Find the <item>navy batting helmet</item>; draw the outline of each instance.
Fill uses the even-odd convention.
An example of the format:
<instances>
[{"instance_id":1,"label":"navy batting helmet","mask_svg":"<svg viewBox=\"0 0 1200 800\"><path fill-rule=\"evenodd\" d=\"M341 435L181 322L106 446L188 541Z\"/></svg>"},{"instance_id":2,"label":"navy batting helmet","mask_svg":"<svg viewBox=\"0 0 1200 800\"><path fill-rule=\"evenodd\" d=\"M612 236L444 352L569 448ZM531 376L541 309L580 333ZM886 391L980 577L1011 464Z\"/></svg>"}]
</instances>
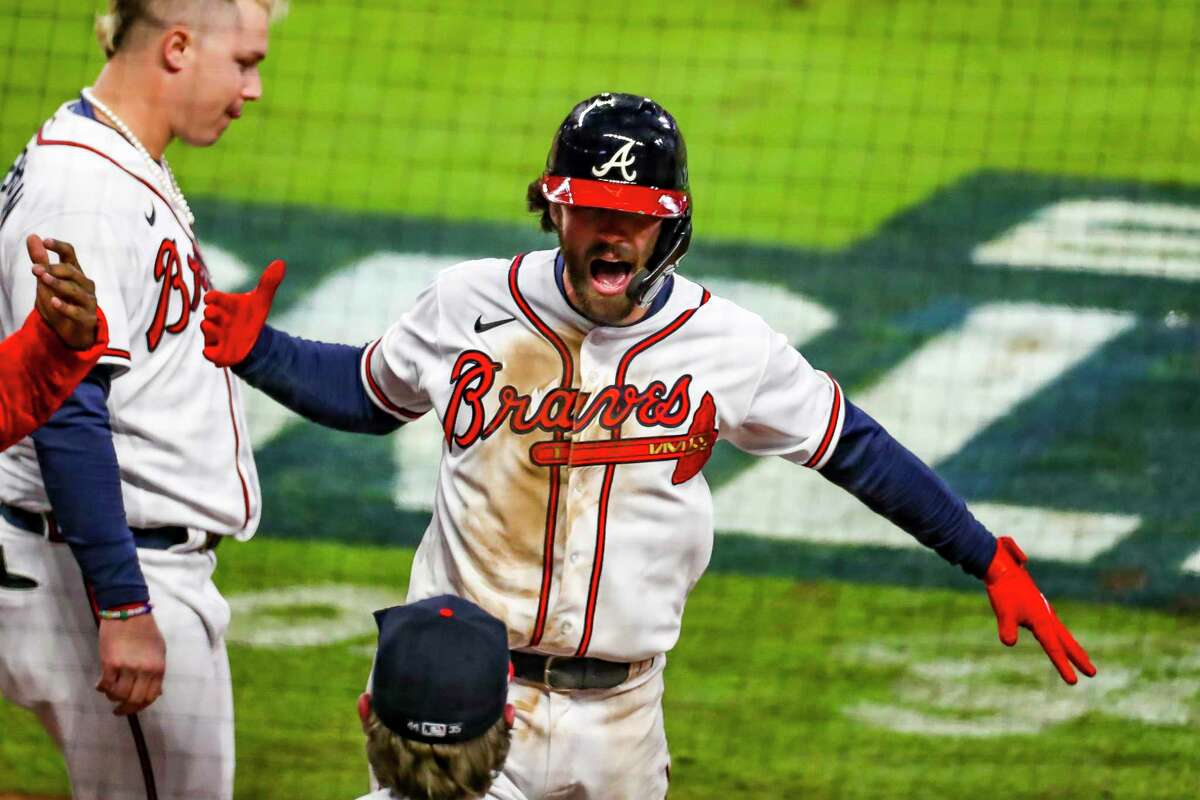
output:
<instances>
[{"instance_id":1,"label":"navy batting helmet","mask_svg":"<svg viewBox=\"0 0 1200 800\"><path fill-rule=\"evenodd\" d=\"M602 208L663 218L656 246L645 269L630 283L626 294L639 305L648 305L686 252L691 238L691 196L689 190L685 142L672 115L650 98L622 93L601 93L577 104L559 127L552 144L541 184L542 195L551 203Z\"/></svg>"}]
</instances>

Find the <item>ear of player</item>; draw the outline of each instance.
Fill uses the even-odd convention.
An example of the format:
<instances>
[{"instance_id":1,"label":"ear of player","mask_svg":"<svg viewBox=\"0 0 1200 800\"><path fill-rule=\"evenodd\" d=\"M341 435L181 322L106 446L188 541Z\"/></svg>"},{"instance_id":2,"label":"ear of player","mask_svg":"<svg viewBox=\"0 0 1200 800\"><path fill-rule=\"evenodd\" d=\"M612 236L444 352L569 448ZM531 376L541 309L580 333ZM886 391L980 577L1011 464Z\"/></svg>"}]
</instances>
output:
<instances>
[{"instance_id":1,"label":"ear of player","mask_svg":"<svg viewBox=\"0 0 1200 800\"><path fill-rule=\"evenodd\" d=\"M276 291L286 275L286 262L277 259L271 262L263 273L255 289L249 292L232 294L211 290L205 294L205 312L201 327L205 343L203 354L210 361L220 367L234 366L246 358L256 342L269 313Z\"/></svg>"},{"instance_id":2,"label":"ear of player","mask_svg":"<svg viewBox=\"0 0 1200 800\"><path fill-rule=\"evenodd\" d=\"M1007 646L1014 646L1018 639L1018 626L1030 630L1041 645L1065 682L1072 685L1078 681L1073 665L1089 677L1095 676L1096 669L1087 654L1060 620L1025 568L1028 559L1011 537L1002 537L998 539L996 553L984 579L988 596L997 619L1000 641Z\"/></svg>"}]
</instances>

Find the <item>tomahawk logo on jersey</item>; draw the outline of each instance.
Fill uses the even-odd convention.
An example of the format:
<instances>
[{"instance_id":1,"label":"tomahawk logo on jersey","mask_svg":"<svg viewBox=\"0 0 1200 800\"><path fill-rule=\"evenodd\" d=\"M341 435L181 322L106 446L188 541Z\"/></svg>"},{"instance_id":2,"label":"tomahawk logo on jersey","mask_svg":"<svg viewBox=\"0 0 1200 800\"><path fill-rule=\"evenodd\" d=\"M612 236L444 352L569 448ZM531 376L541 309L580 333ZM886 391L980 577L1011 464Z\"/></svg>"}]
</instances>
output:
<instances>
[{"instance_id":1,"label":"tomahawk logo on jersey","mask_svg":"<svg viewBox=\"0 0 1200 800\"><path fill-rule=\"evenodd\" d=\"M5 220L0 229L0 280L12 290L0 297L0 334L7 335L19 327L33 301L36 285L24 249L25 236L33 232L73 243L109 323L110 344L99 364L110 366L119 378L113 381L108 402L128 524L148 528L173 525L248 538L257 526L261 505L257 475L242 414L238 383L225 371L214 370L203 358L199 323L203 313L203 294L211 285L202 254L188 224L160 194L136 150L117 131L79 113L68 102L33 137L5 181ZM28 439L0 455L0 501L29 510L50 509L32 442Z\"/></svg>"},{"instance_id":2,"label":"tomahawk logo on jersey","mask_svg":"<svg viewBox=\"0 0 1200 800\"><path fill-rule=\"evenodd\" d=\"M670 650L678 638L684 599L707 566L714 538L710 491L700 471L719 435L749 453L779 455L806 466L821 467L834 449L844 414L840 388L756 316L677 276L669 297L654 313L627 327L596 325L571 309L558 282L557 250L532 253L514 260L469 262L444 271L410 311L363 354L363 379L378 406L407 421L433 408L443 423L444 445L433 518L413 565L410 600L447 592L466 596L507 621L512 646L633 663ZM477 333L475 318L516 317L519 323Z\"/></svg>"}]
</instances>

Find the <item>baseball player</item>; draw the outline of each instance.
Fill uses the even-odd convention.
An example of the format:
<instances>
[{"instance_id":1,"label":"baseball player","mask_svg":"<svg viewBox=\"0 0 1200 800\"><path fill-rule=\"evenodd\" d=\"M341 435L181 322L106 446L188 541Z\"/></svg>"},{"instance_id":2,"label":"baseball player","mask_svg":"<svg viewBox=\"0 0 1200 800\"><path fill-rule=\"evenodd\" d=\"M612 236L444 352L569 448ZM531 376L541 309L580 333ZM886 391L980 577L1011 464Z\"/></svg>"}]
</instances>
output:
<instances>
[{"instance_id":1,"label":"baseball player","mask_svg":"<svg viewBox=\"0 0 1200 800\"><path fill-rule=\"evenodd\" d=\"M25 243L37 282L35 306L19 329L0 344L0 451L21 440L49 419L98 361L108 343L107 325L102 312L96 305L94 287L75 261L69 245L31 235ZM63 263L50 264L47 248L57 254ZM0 580L3 576L3 560L0 556Z\"/></svg>"},{"instance_id":2,"label":"baseball player","mask_svg":"<svg viewBox=\"0 0 1200 800\"><path fill-rule=\"evenodd\" d=\"M469 601L454 596L444 595L375 612L379 633L372 692L360 695L357 708L367 739L368 761L382 788L360 800L470 800L484 796L496 778L509 750L515 710L506 700L511 667L505 625Z\"/></svg>"},{"instance_id":3,"label":"baseball player","mask_svg":"<svg viewBox=\"0 0 1200 800\"><path fill-rule=\"evenodd\" d=\"M231 687L224 637L230 610L211 580L217 544L226 536L249 539L260 520L260 492L236 380L225 370L215 370L202 358L199 325L209 279L186 201L162 154L172 140L208 146L262 93L258 65L267 51L268 0L112 0L97 29L108 59L94 85L60 107L31 139L6 178L0 239L0 333L15 331L35 295L26 257L26 236L35 231L75 245L88 270L108 323L108 342L97 365L47 424L0 456L0 542L10 569L28 578L32 586L0 588L0 693L35 712L63 752L76 798L231 798L234 762Z\"/></svg>"},{"instance_id":4,"label":"baseball player","mask_svg":"<svg viewBox=\"0 0 1200 800\"><path fill-rule=\"evenodd\" d=\"M1096 670L1032 582L1015 542L995 539L936 475L845 396L832 376L814 368L762 319L673 272L691 240L691 206L684 141L671 114L649 98L604 93L577 104L557 130L544 173L528 188L530 206L560 241L557 249L461 264L445 270L383 337L360 349L298 340L263 324L284 266L271 264L256 291L239 295L210 294L205 316L206 355L312 420L343 429L383 433L433 410L442 423L443 448L431 522L414 557L409 600L450 592L468 598L506 623L516 678L509 695L517 710L513 747L503 773L517 791L492 790L493 797L664 797L670 775L661 704L665 655L677 641L685 600L709 561L713 540L712 498L701 471L719 435L747 453L784 457L843 487L949 561L985 581L1004 643L1015 644L1017 625L1030 627L1067 683Z\"/></svg>"}]
</instances>

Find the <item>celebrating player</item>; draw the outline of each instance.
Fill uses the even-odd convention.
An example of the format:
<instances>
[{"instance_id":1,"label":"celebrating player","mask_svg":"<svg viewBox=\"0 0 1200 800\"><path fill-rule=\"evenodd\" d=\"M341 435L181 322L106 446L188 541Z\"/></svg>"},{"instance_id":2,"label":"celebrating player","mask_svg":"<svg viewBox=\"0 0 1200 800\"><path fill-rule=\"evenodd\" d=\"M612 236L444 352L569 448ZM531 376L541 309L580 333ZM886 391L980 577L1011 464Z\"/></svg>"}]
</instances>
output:
<instances>
[{"instance_id":1,"label":"celebrating player","mask_svg":"<svg viewBox=\"0 0 1200 800\"><path fill-rule=\"evenodd\" d=\"M1096 670L1034 585L1011 538L997 541L938 477L844 395L832 376L817 370L759 318L673 272L691 240L691 204L684 141L670 113L648 98L605 93L577 104L557 131L544 173L529 186L528 201L561 246L513 258L470 262L445 270L383 337L363 349L301 341L263 325L284 267L273 264L254 293L210 296L204 324L207 355L312 420L350 430L384 433L433 409L443 424L444 442L432 520L413 561L409 599L451 592L471 599L506 622L517 680L509 693L518 710L513 747L503 773L520 793L492 790L495 797L664 797L670 772L662 715L664 654L677 642L685 599L707 565L713 543L713 504L701 471L719 434L748 453L779 456L817 471L986 584L1005 644L1014 644L1018 625L1030 627L1067 683Z\"/></svg>"},{"instance_id":2,"label":"celebrating player","mask_svg":"<svg viewBox=\"0 0 1200 800\"><path fill-rule=\"evenodd\" d=\"M24 438L49 419L97 362L108 345L107 323L95 300L94 286L82 271L69 244L30 235L25 243L37 283L35 306L19 329L0 344L0 452ZM48 249L59 256L59 264L50 264Z\"/></svg>"},{"instance_id":3,"label":"celebrating player","mask_svg":"<svg viewBox=\"0 0 1200 800\"><path fill-rule=\"evenodd\" d=\"M509 752L515 711L507 702L510 661L504 624L472 603L455 596L444 595L375 612L379 633L371 693L361 694L357 707L367 741L368 762L382 788L360 800L418 800L468 800L485 796Z\"/></svg>"},{"instance_id":4,"label":"celebrating player","mask_svg":"<svg viewBox=\"0 0 1200 800\"><path fill-rule=\"evenodd\" d=\"M37 286L23 257L27 235L36 231L73 244L85 262L108 321L109 342L97 366L44 427L0 456L0 538L9 566L32 584L0 597L0 692L36 713L63 751L76 798L231 798L234 766L232 696L224 636L230 610L211 580L217 543L225 536L248 539L258 524L261 497L236 382L225 370L216 371L200 357L200 323L208 278L190 210L162 154L175 138L193 145L211 145L261 92L258 64L266 56L270 0L112 0L96 29L108 59L94 85L58 109L39 129L8 174L0 202L0 269L6 302L0 305L0 331L14 331Z\"/></svg>"}]
</instances>

